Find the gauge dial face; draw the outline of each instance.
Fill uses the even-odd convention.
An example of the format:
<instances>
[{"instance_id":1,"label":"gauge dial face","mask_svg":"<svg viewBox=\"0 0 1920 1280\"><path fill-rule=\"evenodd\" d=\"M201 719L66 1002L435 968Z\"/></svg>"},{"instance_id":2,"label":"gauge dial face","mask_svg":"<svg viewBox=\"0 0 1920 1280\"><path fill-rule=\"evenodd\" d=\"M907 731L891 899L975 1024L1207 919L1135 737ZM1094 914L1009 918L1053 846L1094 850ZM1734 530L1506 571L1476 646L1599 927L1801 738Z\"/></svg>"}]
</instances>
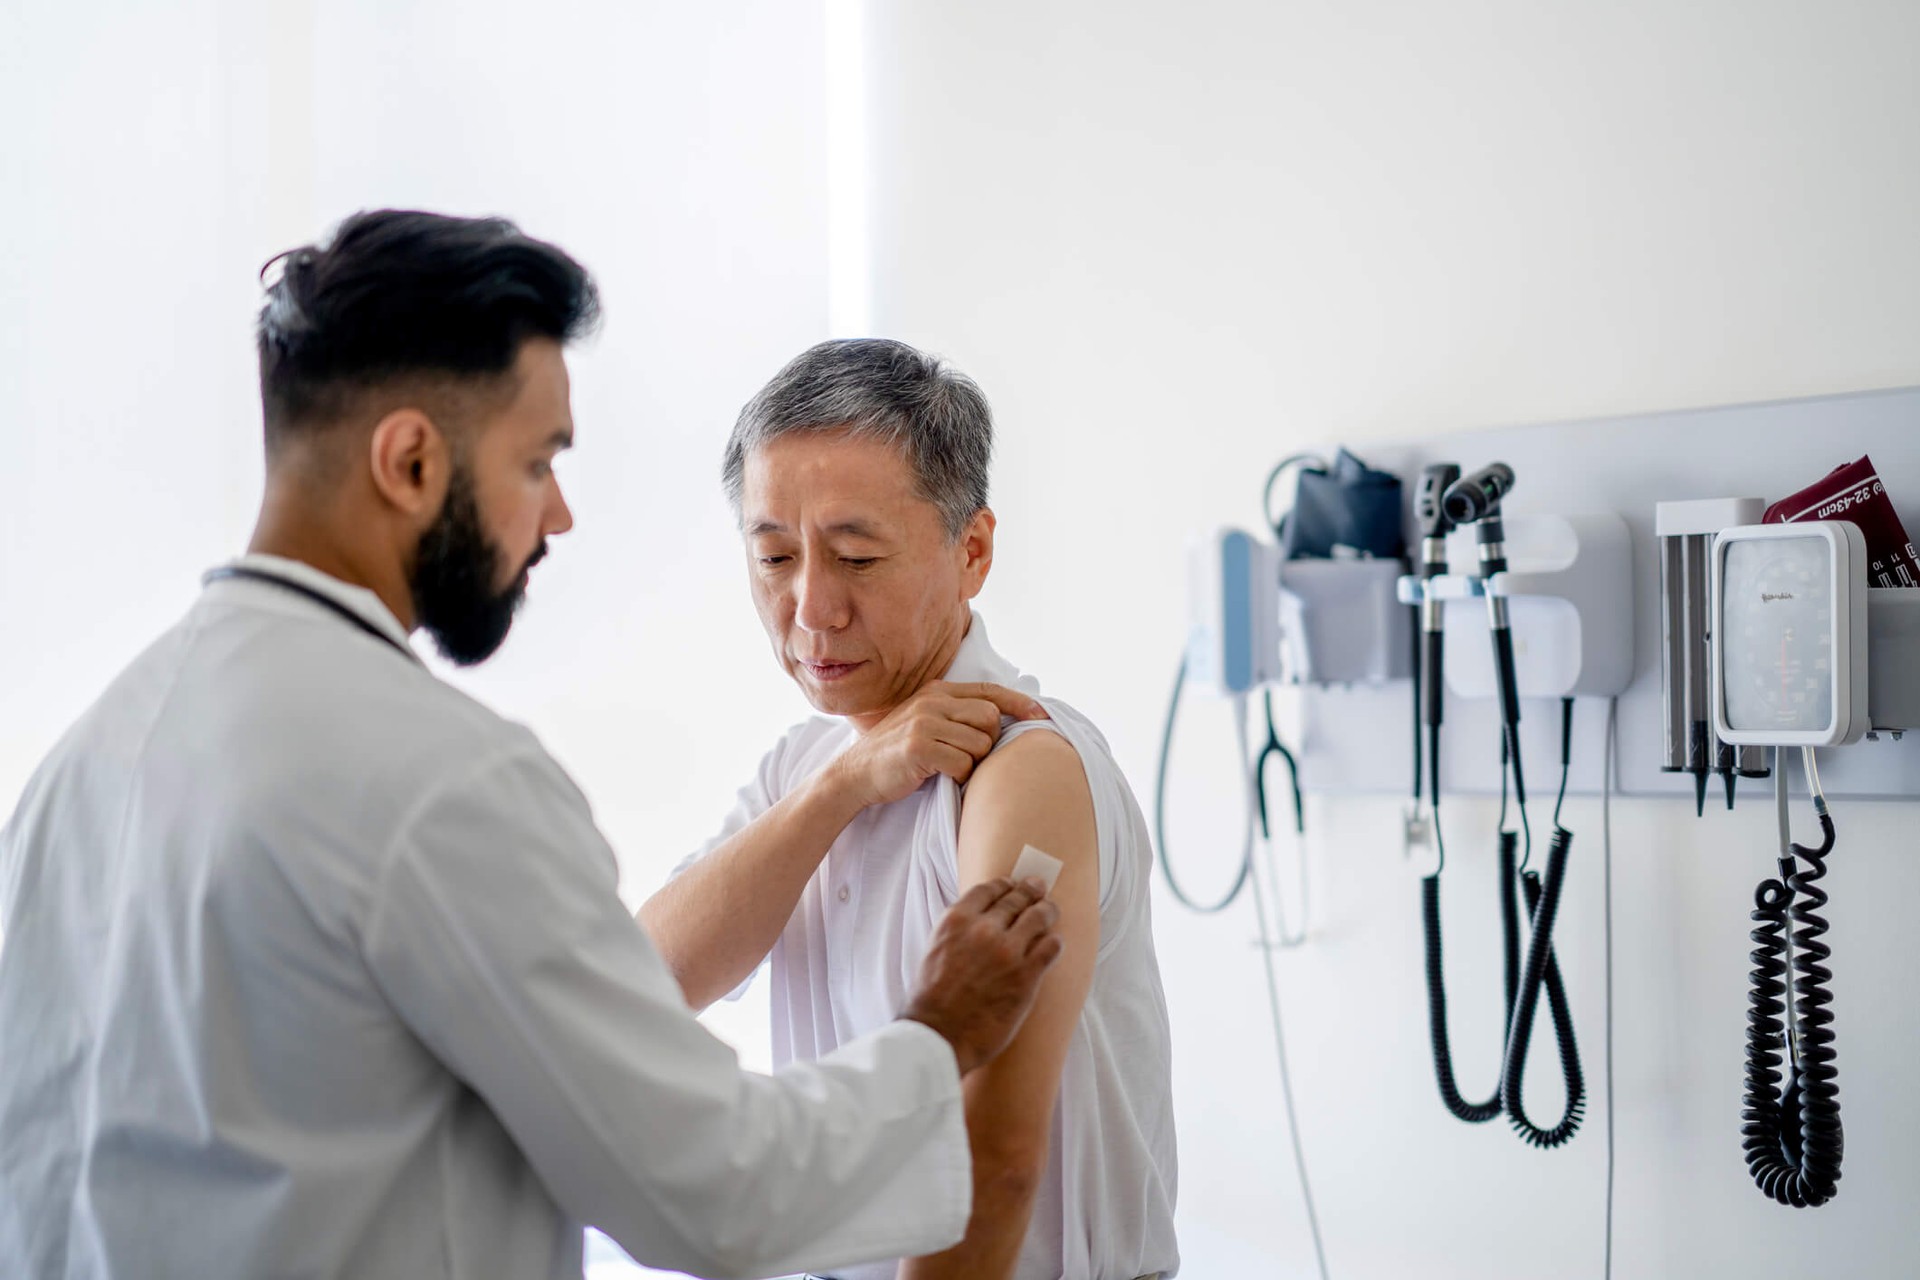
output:
<instances>
[{"instance_id":1,"label":"gauge dial face","mask_svg":"<svg viewBox=\"0 0 1920 1280\"><path fill-rule=\"evenodd\" d=\"M1786 537L1735 541L1725 548L1721 645L1727 726L1737 732L1821 732L1831 728L1834 718L1834 568L1831 544L1822 537Z\"/></svg>"}]
</instances>

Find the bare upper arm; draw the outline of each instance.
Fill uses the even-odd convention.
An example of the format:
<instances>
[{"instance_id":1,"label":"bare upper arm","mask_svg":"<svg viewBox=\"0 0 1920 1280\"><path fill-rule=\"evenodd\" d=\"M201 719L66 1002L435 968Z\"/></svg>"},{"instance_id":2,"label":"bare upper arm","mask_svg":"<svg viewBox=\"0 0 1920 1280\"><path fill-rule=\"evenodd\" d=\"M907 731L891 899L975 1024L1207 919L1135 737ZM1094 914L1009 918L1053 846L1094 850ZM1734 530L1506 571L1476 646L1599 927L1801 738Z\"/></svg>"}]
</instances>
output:
<instances>
[{"instance_id":1,"label":"bare upper arm","mask_svg":"<svg viewBox=\"0 0 1920 1280\"><path fill-rule=\"evenodd\" d=\"M1003 1145L1008 1151L1031 1156L1036 1141L1042 1158L1062 1067L1091 982L1100 939L1098 846L1091 794L1078 752L1063 736L1045 729L1025 733L982 761L969 783L961 814L958 847L959 889L1010 873L1023 847L1030 844L1063 862L1062 871L1050 895L1061 912L1058 932L1065 946L1061 958L1044 979L1032 1013L1008 1051L967 1079L967 1110L977 1155Z\"/></svg>"}]
</instances>

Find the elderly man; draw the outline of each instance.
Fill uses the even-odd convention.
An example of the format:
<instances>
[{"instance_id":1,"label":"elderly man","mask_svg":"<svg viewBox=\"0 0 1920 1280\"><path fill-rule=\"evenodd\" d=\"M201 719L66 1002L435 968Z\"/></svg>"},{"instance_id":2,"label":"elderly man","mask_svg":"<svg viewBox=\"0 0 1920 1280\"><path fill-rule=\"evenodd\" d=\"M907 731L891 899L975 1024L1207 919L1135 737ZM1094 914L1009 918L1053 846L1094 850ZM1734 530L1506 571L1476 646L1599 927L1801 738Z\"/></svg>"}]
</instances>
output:
<instances>
[{"instance_id":1,"label":"elderly man","mask_svg":"<svg viewBox=\"0 0 1920 1280\"><path fill-rule=\"evenodd\" d=\"M1097 729L1065 703L1041 697L1050 718L1005 722L996 685L1039 690L993 649L973 601L993 564L995 517L986 504L992 421L978 387L937 361L894 341L825 342L792 361L741 413L726 452L723 482L741 521L754 600L777 659L821 715L793 728L766 756L719 835L641 909L641 917L696 1009L739 989L770 956L774 1052L781 1063L817 1058L895 1016L940 914L972 886L1010 873L1028 845L1063 863L1054 889L1064 956L1042 984L1033 1014L1007 1053L969 1079L964 1096L974 1164L974 1206L964 1241L940 1254L834 1270L835 1280L1125 1280L1174 1271L1175 1148L1169 1091L1169 1029L1148 920L1150 848L1139 809Z\"/></svg>"}]
</instances>

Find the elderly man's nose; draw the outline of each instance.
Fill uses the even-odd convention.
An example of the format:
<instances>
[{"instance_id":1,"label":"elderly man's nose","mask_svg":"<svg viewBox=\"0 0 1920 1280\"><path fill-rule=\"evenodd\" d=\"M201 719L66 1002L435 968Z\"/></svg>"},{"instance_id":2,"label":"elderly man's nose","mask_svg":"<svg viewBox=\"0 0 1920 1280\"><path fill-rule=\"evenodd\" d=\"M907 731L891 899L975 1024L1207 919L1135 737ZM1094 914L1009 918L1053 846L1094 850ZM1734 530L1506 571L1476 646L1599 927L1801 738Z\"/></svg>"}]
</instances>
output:
<instances>
[{"instance_id":1,"label":"elderly man's nose","mask_svg":"<svg viewBox=\"0 0 1920 1280\"><path fill-rule=\"evenodd\" d=\"M833 630L845 626L847 619L847 603L844 591L829 572L821 567L805 565L795 579L795 617L797 625L809 631Z\"/></svg>"}]
</instances>

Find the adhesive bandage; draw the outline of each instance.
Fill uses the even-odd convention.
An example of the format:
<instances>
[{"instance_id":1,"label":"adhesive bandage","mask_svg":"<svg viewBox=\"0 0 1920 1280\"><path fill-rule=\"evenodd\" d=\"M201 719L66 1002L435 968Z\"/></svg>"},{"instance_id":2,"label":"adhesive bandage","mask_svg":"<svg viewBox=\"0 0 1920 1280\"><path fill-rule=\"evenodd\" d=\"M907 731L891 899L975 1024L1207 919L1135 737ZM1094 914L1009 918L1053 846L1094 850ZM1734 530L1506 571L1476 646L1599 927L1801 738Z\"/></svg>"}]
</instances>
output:
<instances>
[{"instance_id":1,"label":"adhesive bandage","mask_svg":"<svg viewBox=\"0 0 1920 1280\"><path fill-rule=\"evenodd\" d=\"M1060 860L1027 844L1023 849L1011 875L1015 882L1030 877L1039 879L1050 893L1064 865Z\"/></svg>"}]
</instances>

